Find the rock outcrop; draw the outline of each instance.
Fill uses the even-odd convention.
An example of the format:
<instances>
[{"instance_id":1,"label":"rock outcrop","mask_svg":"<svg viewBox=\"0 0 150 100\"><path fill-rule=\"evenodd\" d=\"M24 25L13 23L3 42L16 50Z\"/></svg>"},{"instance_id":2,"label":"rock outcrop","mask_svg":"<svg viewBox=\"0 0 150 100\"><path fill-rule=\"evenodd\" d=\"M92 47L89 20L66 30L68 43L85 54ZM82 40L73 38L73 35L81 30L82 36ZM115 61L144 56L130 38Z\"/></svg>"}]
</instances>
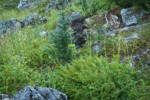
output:
<instances>
[{"instance_id":1,"label":"rock outcrop","mask_svg":"<svg viewBox=\"0 0 150 100\"><path fill-rule=\"evenodd\" d=\"M6 94L0 94L0 100L13 100L13 98Z\"/></svg>"},{"instance_id":2,"label":"rock outcrop","mask_svg":"<svg viewBox=\"0 0 150 100\"><path fill-rule=\"evenodd\" d=\"M17 19L13 18L10 19L10 20L2 22L0 22L0 35L2 35L2 34L7 32L8 30L15 31L17 29L21 28L21 24Z\"/></svg>"},{"instance_id":3,"label":"rock outcrop","mask_svg":"<svg viewBox=\"0 0 150 100\"><path fill-rule=\"evenodd\" d=\"M52 88L40 87L34 87L29 86L25 87L25 88L21 90L16 94L12 97L11 97L6 94L4 94L0 95L0 100L68 100L68 99L67 95L63 93Z\"/></svg>"},{"instance_id":4,"label":"rock outcrop","mask_svg":"<svg viewBox=\"0 0 150 100\"><path fill-rule=\"evenodd\" d=\"M49 2L47 6L46 5L46 9L45 13L48 14L49 14L52 9L60 9L66 5L70 2L72 1L70 0L62 0L56 1L57 0Z\"/></svg>"},{"instance_id":5,"label":"rock outcrop","mask_svg":"<svg viewBox=\"0 0 150 100\"><path fill-rule=\"evenodd\" d=\"M35 6L37 4L41 2L44 2L46 0L20 0L20 1L17 7L19 9L28 9Z\"/></svg>"},{"instance_id":6,"label":"rock outcrop","mask_svg":"<svg viewBox=\"0 0 150 100\"><path fill-rule=\"evenodd\" d=\"M131 29L135 29L135 31L143 28L144 25L149 22L148 19L149 16L150 18L150 14L147 12L138 8L134 7L130 8L122 9L117 8L115 9L113 9L107 12L105 12L101 14L92 16L92 17L85 19L85 26L86 26L90 29L94 30L98 29L100 31L97 31L103 34L112 36L116 36L118 32L123 31L128 31L126 30L130 31Z\"/></svg>"},{"instance_id":7,"label":"rock outcrop","mask_svg":"<svg viewBox=\"0 0 150 100\"><path fill-rule=\"evenodd\" d=\"M7 33L8 30L12 31L16 31L19 30L19 29L24 27L28 25L33 25L45 23L47 22L47 18L39 16L39 15L35 13L31 13L30 15L26 17L21 21L18 20L14 18L12 18L9 20L2 22L0 22L0 36L5 33Z\"/></svg>"},{"instance_id":8,"label":"rock outcrop","mask_svg":"<svg viewBox=\"0 0 150 100\"><path fill-rule=\"evenodd\" d=\"M25 18L25 19L21 21L22 25L22 27L29 25L33 25L47 22L47 20L44 16L43 18L36 13L31 13L30 15Z\"/></svg>"}]
</instances>

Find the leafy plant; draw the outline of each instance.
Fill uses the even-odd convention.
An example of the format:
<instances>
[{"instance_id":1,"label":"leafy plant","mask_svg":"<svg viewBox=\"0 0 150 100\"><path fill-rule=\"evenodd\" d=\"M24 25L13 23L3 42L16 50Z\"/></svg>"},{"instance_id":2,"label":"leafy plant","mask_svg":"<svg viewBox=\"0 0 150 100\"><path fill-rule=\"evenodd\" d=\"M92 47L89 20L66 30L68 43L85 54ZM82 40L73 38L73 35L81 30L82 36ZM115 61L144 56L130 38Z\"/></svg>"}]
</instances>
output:
<instances>
[{"instance_id":1,"label":"leafy plant","mask_svg":"<svg viewBox=\"0 0 150 100\"><path fill-rule=\"evenodd\" d=\"M102 12L102 11L110 9L113 5L111 4L106 0L81 0L82 2L81 3L83 10L83 11L87 12L86 16L90 16L97 13L98 12Z\"/></svg>"},{"instance_id":2,"label":"leafy plant","mask_svg":"<svg viewBox=\"0 0 150 100\"><path fill-rule=\"evenodd\" d=\"M29 74L33 72L32 71L31 69L28 69L27 65L26 67L26 62L23 62L23 59L25 58L20 58L20 56L14 56L10 58L11 60L11 61L4 65L0 65L0 93L8 93L10 94L16 92L16 90L17 90L25 86L30 80L31 74Z\"/></svg>"},{"instance_id":3,"label":"leafy plant","mask_svg":"<svg viewBox=\"0 0 150 100\"><path fill-rule=\"evenodd\" d=\"M13 34L8 34L8 35L3 38L5 39L0 39L0 44L1 48L0 55L0 63L5 65L6 64L10 62L10 58L14 56L19 56L24 58L26 58L22 60L25 62L27 62L26 64L31 67L33 68L38 67L42 67L43 65L50 64L52 61L51 56L47 50L52 51L53 51L53 48L49 42L48 44L48 40L49 39L40 37L39 33L39 29L38 28L34 28L30 30L26 29L23 30Z\"/></svg>"},{"instance_id":4,"label":"leafy plant","mask_svg":"<svg viewBox=\"0 0 150 100\"><path fill-rule=\"evenodd\" d=\"M112 100L110 99L117 100L131 100L138 99L143 94L145 89L142 80L137 80L135 79L136 71L130 65L130 63L125 64L121 64L117 59L119 59L118 57L114 58L110 63L107 58L103 57L91 56L86 56L75 60L70 64L64 67L60 67L60 74L62 78L59 82L58 84L61 86L63 91L69 95L70 99L77 100Z\"/></svg>"}]
</instances>

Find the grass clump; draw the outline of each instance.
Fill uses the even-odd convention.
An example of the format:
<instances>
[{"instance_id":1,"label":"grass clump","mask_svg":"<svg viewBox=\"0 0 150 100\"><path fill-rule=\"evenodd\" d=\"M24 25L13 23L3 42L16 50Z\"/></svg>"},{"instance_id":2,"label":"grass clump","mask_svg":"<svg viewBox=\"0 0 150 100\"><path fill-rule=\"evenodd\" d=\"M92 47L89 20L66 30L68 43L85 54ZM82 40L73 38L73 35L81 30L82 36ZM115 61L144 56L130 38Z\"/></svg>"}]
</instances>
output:
<instances>
[{"instance_id":1,"label":"grass clump","mask_svg":"<svg viewBox=\"0 0 150 100\"><path fill-rule=\"evenodd\" d=\"M31 80L30 81L31 73L33 73L33 70L29 69L26 65L26 62L21 61L19 61L23 59L19 57L21 56L13 56L12 58L11 56L11 61L9 63L2 65L0 65L0 83L1 81L0 86L0 93L6 93L10 94L14 93L18 90L27 85Z\"/></svg>"},{"instance_id":2,"label":"grass clump","mask_svg":"<svg viewBox=\"0 0 150 100\"><path fill-rule=\"evenodd\" d=\"M21 56L23 62L26 62L28 66L32 67L30 68L41 67L46 64L50 64L51 62L51 57L48 51L53 51L52 45L48 43L48 38L44 38L40 37L40 33L39 29L35 28L28 30L29 27L27 27L27 28L16 33L5 36L3 39L0 39L0 44L1 48L0 55L0 63L2 64L6 64L10 62L11 61L11 57L16 56Z\"/></svg>"}]
</instances>

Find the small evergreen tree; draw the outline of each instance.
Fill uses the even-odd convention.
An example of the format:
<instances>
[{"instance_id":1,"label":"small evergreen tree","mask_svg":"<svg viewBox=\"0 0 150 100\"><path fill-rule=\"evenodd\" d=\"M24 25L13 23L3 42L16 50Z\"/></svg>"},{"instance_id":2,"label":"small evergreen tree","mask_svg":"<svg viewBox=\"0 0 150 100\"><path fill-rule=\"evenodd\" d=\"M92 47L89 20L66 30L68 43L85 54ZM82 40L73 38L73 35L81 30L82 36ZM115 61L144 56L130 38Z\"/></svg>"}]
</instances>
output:
<instances>
[{"instance_id":1,"label":"small evergreen tree","mask_svg":"<svg viewBox=\"0 0 150 100\"><path fill-rule=\"evenodd\" d=\"M71 59L71 47L70 49L69 44L71 44L71 36L69 32L66 30L68 30L68 26L69 22L63 17L58 21L58 26L57 28L52 35L52 37L51 37L55 48L56 50L56 56L60 62L65 63L65 62L69 62Z\"/></svg>"}]
</instances>

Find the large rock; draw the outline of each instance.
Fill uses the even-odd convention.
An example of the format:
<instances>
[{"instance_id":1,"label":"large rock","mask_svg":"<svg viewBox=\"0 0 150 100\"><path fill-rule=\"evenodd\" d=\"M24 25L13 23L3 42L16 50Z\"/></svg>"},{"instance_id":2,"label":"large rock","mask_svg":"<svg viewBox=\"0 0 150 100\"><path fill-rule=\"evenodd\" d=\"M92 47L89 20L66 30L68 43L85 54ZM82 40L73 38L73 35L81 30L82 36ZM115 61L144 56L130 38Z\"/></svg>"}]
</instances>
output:
<instances>
[{"instance_id":1,"label":"large rock","mask_svg":"<svg viewBox=\"0 0 150 100\"><path fill-rule=\"evenodd\" d=\"M27 9L32 6L32 3L27 2L27 0L20 0L20 3L18 5L18 9Z\"/></svg>"},{"instance_id":2,"label":"large rock","mask_svg":"<svg viewBox=\"0 0 150 100\"><path fill-rule=\"evenodd\" d=\"M105 22L104 14L98 14L100 15L95 15L89 18L85 19L85 26L89 28L95 28L102 27L103 24L104 26Z\"/></svg>"},{"instance_id":3,"label":"large rock","mask_svg":"<svg viewBox=\"0 0 150 100\"><path fill-rule=\"evenodd\" d=\"M40 87L34 87L29 86L25 87L25 88L21 90L16 94L12 97L10 97L7 95L6 94L0 95L0 100L68 100L68 99L67 95L63 93L52 88Z\"/></svg>"},{"instance_id":4,"label":"large rock","mask_svg":"<svg viewBox=\"0 0 150 100\"><path fill-rule=\"evenodd\" d=\"M86 28L84 25L84 19L81 13L79 12L73 12L65 16L65 19L68 20L73 31L74 42L77 48L81 47L85 44L86 40L85 42L86 34L85 35L83 31L85 30L83 29L87 29Z\"/></svg>"},{"instance_id":5,"label":"large rock","mask_svg":"<svg viewBox=\"0 0 150 100\"><path fill-rule=\"evenodd\" d=\"M128 9L122 9L121 12L122 17L123 21L125 24L127 26L135 24L137 24L137 19L135 15Z\"/></svg>"},{"instance_id":6,"label":"large rock","mask_svg":"<svg viewBox=\"0 0 150 100\"><path fill-rule=\"evenodd\" d=\"M64 17L71 23L75 21L82 21L83 19L83 17L81 13L79 12L73 12L69 14Z\"/></svg>"},{"instance_id":7,"label":"large rock","mask_svg":"<svg viewBox=\"0 0 150 100\"><path fill-rule=\"evenodd\" d=\"M57 7L61 5L62 7L62 3L61 2L53 1L49 3L48 2L47 8L46 6L47 11L53 8L59 8Z\"/></svg>"},{"instance_id":8,"label":"large rock","mask_svg":"<svg viewBox=\"0 0 150 100\"><path fill-rule=\"evenodd\" d=\"M132 8L122 9L121 12L122 19L124 24L127 26L133 25L139 23L137 22L142 22L144 18L148 16L148 13L146 11L133 7Z\"/></svg>"},{"instance_id":9,"label":"large rock","mask_svg":"<svg viewBox=\"0 0 150 100\"><path fill-rule=\"evenodd\" d=\"M0 100L13 100L12 97L8 96L10 95L4 94L0 94Z\"/></svg>"},{"instance_id":10,"label":"large rock","mask_svg":"<svg viewBox=\"0 0 150 100\"><path fill-rule=\"evenodd\" d=\"M149 23L148 19L150 18L150 14L147 12L141 9L134 7L125 9L115 8L109 11L96 15L93 16L89 18L85 19L85 25L89 30L93 29L91 30L96 30L98 33L103 34L110 36L116 36L118 33L123 32L127 32L132 31L132 33L137 31L138 30L143 29L147 24L148 23Z\"/></svg>"},{"instance_id":11,"label":"large rock","mask_svg":"<svg viewBox=\"0 0 150 100\"><path fill-rule=\"evenodd\" d=\"M62 0L56 1L58 0L54 0L49 3L48 4L46 7L46 9L45 13L48 14L49 14L52 9L59 9L64 8L64 6L68 4L68 3L72 1L70 0Z\"/></svg>"},{"instance_id":12,"label":"large rock","mask_svg":"<svg viewBox=\"0 0 150 100\"><path fill-rule=\"evenodd\" d=\"M32 7L41 2L44 2L46 0L20 0L20 1L17 7L19 9L28 9Z\"/></svg>"},{"instance_id":13,"label":"large rock","mask_svg":"<svg viewBox=\"0 0 150 100\"><path fill-rule=\"evenodd\" d=\"M3 4L3 7L6 8L11 8L17 6L14 4Z\"/></svg>"},{"instance_id":14,"label":"large rock","mask_svg":"<svg viewBox=\"0 0 150 100\"><path fill-rule=\"evenodd\" d=\"M150 14L147 12L138 8L133 7L131 8L123 9L115 8L109 11L105 12L101 14L95 15L89 18L85 19L85 26L88 26L86 27L95 29L100 28L111 28L112 30L117 29L118 29L128 26L134 25L140 22L141 23L147 23L147 20L149 16L150 18Z\"/></svg>"},{"instance_id":15,"label":"large rock","mask_svg":"<svg viewBox=\"0 0 150 100\"><path fill-rule=\"evenodd\" d=\"M31 13L30 15L25 18L25 19L21 21L22 25L22 28L24 26L31 25L40 24L38 23L43 23L47 22L47 19L45 18L43 18L36 13Z\"/></svg>"},{"instance_id":16,"label":"large rock","mask_svg":"<svg viewBox=\"0 0 150 100\"><path fill-rule=\"evenodd\" d=\"M3 33L7 33L8 30L13 31L13 32L19 30L19 29L24 27L28 25L34 25L38 24L45 23L47 22L47 18L39 16L39 15L35 13L31 13L30 15L25 18L21 21L18 20L14 18L12 18L9 20L2 22L0 22L0 37Z\"/></svg>"},{"instance_id":17,"label":"large rock","mask_svg":"<svg viewBox=\"0 0 150 100\"><path fill-rule=\"evenodd\" d=\"M111 11L105 12L101 14L95 15L89 18L85 19L85 26L90 29L96 30L98 29L101 34L103 34L111 36L115 36L116 34L116 29L121 28L119 27L123 27L121 25L121 21L120 16L118 16L119 14L119 10L117 9L112 9Z\"/></svg>"},{"instance_id":18,"label":"large rock","mask_svg":"<svg viewBox=\"0 0 150 100\"><path fill-rule=\"evenodd\" d=\"M66 100L68 99L66 95L66 94L63 93L51 88L41 87L34 87L28 86L26 87L20 91L14 96L14 100Z\"/></svg>"},{"instance_id":19,"label":"large rock","mask_svg":"<svg viewBox=\"0 0 150 100\"><path fill-rule=\"evenodd\" d=\"M120 9L116 8L114 9L113 9L109 11L101 13L102 14L95 15L89 18L85 19L85 25L89 28L95 28L95 29L103 27L108 28L108 27L114 29L120 28L121 24L121 19L119 15L120 15Z\"/></svg>"},{"instance_id":20,"label":"large rock","mask_svg":"<svg viewBox=\"0 0 150 100\"><path fill-rule=\"evenodd\" d=\"M2 22L0 22L0 34L6 33L8 30L15 31L17 29L21 28L21 25L17 19L13 18L10 19L10 20Z\"/></svg>"}]
</instances>

